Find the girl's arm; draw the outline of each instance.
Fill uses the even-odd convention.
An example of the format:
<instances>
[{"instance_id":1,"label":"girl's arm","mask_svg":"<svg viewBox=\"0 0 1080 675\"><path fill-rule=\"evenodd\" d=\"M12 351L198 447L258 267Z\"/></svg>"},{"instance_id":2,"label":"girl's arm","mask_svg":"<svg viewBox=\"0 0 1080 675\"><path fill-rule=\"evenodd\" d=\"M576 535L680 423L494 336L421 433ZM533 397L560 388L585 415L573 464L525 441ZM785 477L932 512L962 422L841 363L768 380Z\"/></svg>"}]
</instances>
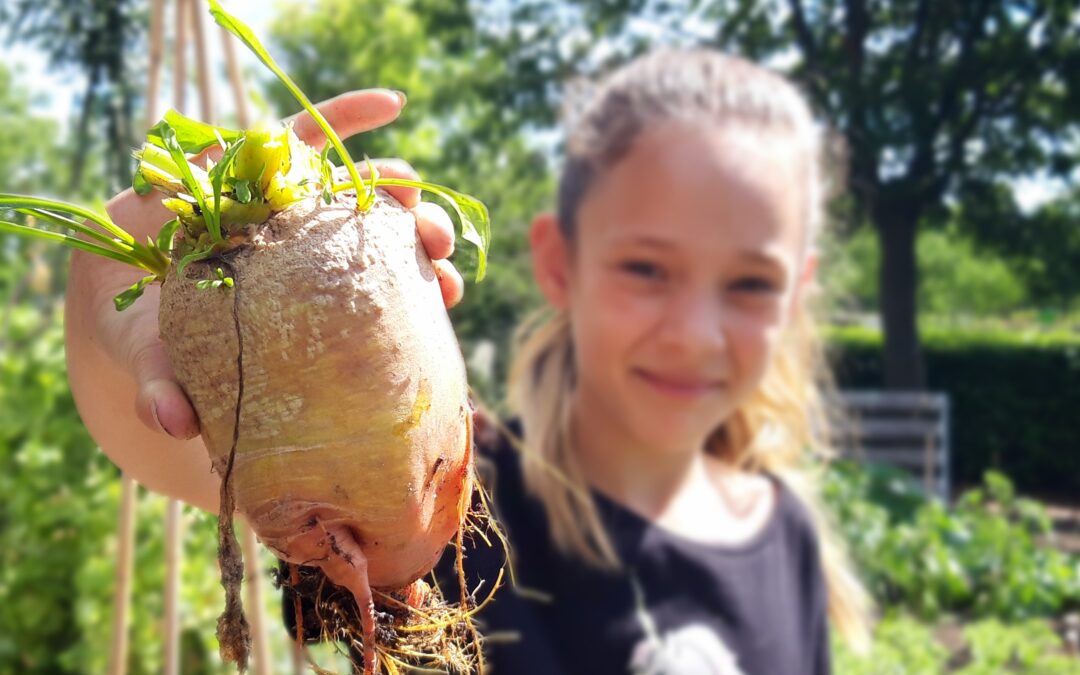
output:
<instances>
[{"instance_id":1,"label":"girl's arm","mask_svg":"<svg viewBox=\"0 0 1080 675\"><path fill-rule=\"evenodd\" d=\"M123 312L116 312L111 298L137 281L143 273L120 263L73 250L65 308L66 349L70 384L78 410L92 436L114 463L147 488L217 513L219 478L210 473L210 460L199 435L197 416L176 380L158 331L159 287L149 287L141 298ZM407 187L387 190L415 213L422 244L435 262L447 306L459 301L464 283L446 258L453 250L454 230L448 215L434 204L420 202L418 191ZM398 116L405 98L387 90L367 90L347 93L317 106L342 138L387 124ZM140 241L156 234L163 223L173 217L153 195L141 197L127 189L105 206L112 220ZM294 130L302 140L321 147L326 139L306 114L296 116ZM416 172L402 161L375 161L382 176L416 179Z\"/></svg>"}]
</instances>

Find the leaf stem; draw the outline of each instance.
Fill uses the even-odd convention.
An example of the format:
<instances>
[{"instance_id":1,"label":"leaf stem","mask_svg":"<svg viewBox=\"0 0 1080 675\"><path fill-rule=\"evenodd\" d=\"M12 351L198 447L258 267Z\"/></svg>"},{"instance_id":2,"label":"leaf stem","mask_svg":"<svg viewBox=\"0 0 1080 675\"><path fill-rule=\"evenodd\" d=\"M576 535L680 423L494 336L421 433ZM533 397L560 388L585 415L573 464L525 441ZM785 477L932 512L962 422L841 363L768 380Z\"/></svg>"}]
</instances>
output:
<instances>
[{"instance_id":1,"label":"leaf stem","mask_svg":"<svg viewBox=\"0 0 1080 675\"><path fill-rule=\"evenodd\" d=\"M109 219L80 206L61 201L34 197L14 194L0 193L0 208L7 208L16 210L21 208L40 209L47 209L73 215L93 222L125 243L130 245L135 243L134 237L113 223Z\"/></svg>"}]
</instances>

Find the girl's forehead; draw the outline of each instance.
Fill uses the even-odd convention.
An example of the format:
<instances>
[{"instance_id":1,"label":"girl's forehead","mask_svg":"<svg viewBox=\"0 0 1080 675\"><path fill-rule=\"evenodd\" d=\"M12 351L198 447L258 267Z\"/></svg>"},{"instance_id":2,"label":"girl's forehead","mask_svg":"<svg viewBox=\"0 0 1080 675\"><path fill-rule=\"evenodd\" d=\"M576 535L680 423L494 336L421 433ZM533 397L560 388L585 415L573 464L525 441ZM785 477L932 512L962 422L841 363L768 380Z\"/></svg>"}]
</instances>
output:
<instances>
[{"instance_id":1,"label":"girl's forehead","mask_svg":"<svg viewBox=\"0 0 1080 675\"><path fill-rule=\"evenodd\" d=\"M785 248L801 250L807 218L807 160L794 135L788 132L762 129L740 124L722 125L686 122L669 122L642 132L625 156L604 171L583 201L580 213L580 236L614 242L645 237L670 240L674 244L713 246L744 249Z\"/></svg>"}]
</instances>

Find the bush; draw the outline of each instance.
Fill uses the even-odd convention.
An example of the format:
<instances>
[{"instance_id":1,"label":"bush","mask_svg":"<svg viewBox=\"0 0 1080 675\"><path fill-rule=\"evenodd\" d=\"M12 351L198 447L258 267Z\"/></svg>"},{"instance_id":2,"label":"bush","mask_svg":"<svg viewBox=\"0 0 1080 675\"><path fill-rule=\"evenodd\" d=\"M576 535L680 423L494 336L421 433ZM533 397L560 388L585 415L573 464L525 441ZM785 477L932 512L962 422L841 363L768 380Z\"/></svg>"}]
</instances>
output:
<instances>
[{"instance_id":1,"label":"bush","mask_svg":"<svg viewBox=\"0 0 1080 675\"><path fill-rule=\"evenodd\" d=\"M1080 405L1080 336L1061 332L1052 333L950 330L930 328L922 330L929 389L948 392L951 400L952 469L954 482L976 484L987 469L996 469L1009 475L1022 490L1080 495L1080 426L1074 420ZM857 327L830 328L829 333L830 350L840 388L880 388L882 380L882 344L880 332Z\"/></svg>"},{"instance_id":2,"label":"bush","mask_svg":"<svg viewBox=\"0 0 1080 675\"><path fill-rule=\"evenodd\" d=\"M1011 482L1001 474L988 472L983 487L966 492L950 510L935 501L922 498L915 483L899 470L883 467L865 468L843 461L828 471L823 496L849 545L851 555L879 606L905 609L924 618L933 618L944 612L1017 620L1038 616L1049 616L1080 607L1080 560L1041 544L1050 533L1051 523L1042 505L1016 496Z\"/></svg>"}]
</instances>

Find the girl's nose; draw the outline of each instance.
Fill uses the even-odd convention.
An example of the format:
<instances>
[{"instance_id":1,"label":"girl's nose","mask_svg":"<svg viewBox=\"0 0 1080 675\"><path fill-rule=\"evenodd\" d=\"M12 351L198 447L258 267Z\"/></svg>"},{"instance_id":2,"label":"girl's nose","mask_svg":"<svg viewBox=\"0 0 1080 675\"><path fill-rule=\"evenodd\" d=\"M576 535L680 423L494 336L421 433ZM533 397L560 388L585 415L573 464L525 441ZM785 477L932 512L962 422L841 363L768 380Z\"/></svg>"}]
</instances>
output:
<instances>
[{"instance_id":1,"label":"girl's nose","mask_svg":"<svg viewBox=\"0 0 1080 675\"><path fill-rule=\"evenodd\" d=\"M724 330L724 309L721 302L714 294L704 291L688 291L671 297L660 327L660 337L666 347L689 353L712 352L722 350L726 345Z\"/></svg>"}]
</instances>

